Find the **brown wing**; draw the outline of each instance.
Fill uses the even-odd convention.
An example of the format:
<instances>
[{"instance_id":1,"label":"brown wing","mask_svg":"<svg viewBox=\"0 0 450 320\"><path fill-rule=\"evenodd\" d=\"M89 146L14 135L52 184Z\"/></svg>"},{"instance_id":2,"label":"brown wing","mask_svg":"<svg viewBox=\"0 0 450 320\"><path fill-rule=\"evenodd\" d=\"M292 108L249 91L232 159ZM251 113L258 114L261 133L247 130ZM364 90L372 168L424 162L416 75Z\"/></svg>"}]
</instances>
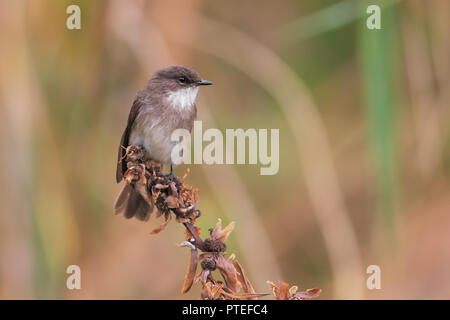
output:
<instances>
[{"instance_id":1,"label":"brown wing","mask_svg":"<svg viewBox=\"0 0 450 320\"><path fill-rule=\"evenodd\" d=\"M116 171L116 180L118 184L123 178L123 175L127 169L126 165L126 161L121 160L125 155L125 148L128 146L130 134L135 120L143 104L142 97L137 96L134 101L130 111L126 128L122 135L118 151L118 159Z\"/></svg>"}]
</instances>

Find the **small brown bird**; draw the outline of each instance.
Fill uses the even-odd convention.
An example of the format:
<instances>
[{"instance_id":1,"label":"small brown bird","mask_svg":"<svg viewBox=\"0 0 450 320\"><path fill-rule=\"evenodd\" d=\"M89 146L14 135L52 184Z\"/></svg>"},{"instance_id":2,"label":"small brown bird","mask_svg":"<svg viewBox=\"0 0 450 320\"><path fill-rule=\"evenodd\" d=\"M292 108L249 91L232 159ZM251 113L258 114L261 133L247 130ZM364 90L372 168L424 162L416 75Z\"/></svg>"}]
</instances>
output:
<instances>
[{"instance_id":1,"label":"small brown bird","mask_svg":"<svg viewBox=\"0 0 450 320\"><path fill-rule=\"evenodd\" d=\"M120 161L125 154L125 148L130 145L137 145L144 148L146 160L154 160L164 165L170 165L170 176L174 177L171 156L172 149L177 143L171 140L171 135L174 130L180 128L191 131L197 112L195 102L200 85L212 85L212 82L202 79L196 71L183 66L169 66L156 72L143 89L137 93L129 114L127 125L121 139L118 152L118 161L116 173L117 183L121 182L126 169L126 161ZM147 220L153 209L131 185L126 184L115 201L114 208L116 214L123 212L126 218L136 217L141 220Z\"/></svg>"}]
</instances>

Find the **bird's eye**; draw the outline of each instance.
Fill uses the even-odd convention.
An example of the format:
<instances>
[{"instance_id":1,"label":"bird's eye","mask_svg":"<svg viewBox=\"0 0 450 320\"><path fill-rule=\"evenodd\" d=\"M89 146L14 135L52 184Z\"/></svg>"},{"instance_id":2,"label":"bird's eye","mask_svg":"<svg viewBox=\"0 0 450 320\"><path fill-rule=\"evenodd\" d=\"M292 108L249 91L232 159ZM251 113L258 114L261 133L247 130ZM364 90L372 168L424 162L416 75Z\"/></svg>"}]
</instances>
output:
<instances>
[{"instance_id":1,"label":"bird's eye","mask_svg":"<svg viewBox=\"0 0 450 320\"><path fill-rule=\"evenodd\" d=\"M183 76L181 77L179 77L178 80L181 84L183 84L187 83L187 78Z\"/></svg>"}]
</instances>

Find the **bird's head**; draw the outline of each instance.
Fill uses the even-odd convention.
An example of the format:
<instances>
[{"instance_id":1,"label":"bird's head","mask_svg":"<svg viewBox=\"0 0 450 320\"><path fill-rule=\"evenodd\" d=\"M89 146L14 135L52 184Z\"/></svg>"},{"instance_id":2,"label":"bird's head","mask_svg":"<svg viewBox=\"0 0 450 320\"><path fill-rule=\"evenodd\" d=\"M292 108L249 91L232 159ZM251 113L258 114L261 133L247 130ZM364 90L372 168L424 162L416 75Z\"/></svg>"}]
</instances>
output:
<instances>
[{"instance_id":1,"label":"bird's head","mask_svg":"<svg viewBox=\"0 0 450 320\"><path fill-rule=\"evenodd\" d=\"M200 86L211 85L212 82L201 78L197 72L189 68L182 66L171 66L159 70L156 72L150 81L151 88L163 94L169 103L174 107L183 109L188 108L193 106Z\"/></svg>"}]
</instances>

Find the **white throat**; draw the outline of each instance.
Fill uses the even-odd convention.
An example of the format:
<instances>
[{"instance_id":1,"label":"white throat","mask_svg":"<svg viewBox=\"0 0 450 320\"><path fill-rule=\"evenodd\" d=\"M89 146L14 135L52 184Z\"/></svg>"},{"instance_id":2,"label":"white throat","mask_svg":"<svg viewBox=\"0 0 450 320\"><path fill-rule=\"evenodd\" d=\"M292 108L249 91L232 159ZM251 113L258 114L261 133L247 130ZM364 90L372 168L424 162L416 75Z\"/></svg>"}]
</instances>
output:
<instances>
[{"instance_id":1,"label":"white throat","mask_svg":"<svg viewBox=\"0 0 450 320\"><path fill-rule=\"evenodd\" d=\"M183 88L176 91L170 92L167 96L167 100L174 108L183 109L191 108L194 105L197 95L199 87L189 87L187 88Z\"/></svg>"}]
</instances>

